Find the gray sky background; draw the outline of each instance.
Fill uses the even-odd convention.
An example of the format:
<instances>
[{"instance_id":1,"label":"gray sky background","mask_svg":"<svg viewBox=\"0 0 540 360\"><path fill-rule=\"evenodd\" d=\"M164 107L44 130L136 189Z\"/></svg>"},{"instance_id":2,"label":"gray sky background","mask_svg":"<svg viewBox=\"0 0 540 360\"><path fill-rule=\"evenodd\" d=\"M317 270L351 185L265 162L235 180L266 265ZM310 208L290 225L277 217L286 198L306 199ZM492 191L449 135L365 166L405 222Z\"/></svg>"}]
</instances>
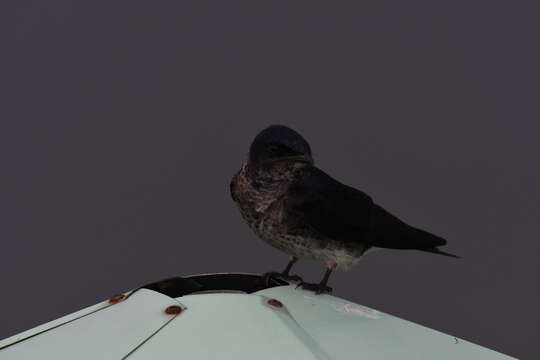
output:
<instances>
[{"instance_id":1,"label":"gray sky background","mask_svg":"<svg viewBox=\"0 0 540 360\"><path fill-rule=\"evenodd\" d=\"M312 145L317 165L339 180L368 192L375 200L406 221L449 239L447 250L464 256L458 260L418 252L396 251L377 252L365 258L348 273L338 272L330 279L336 295L521 358L536 359L540 328L539 243L540 195L539 145L540 45L539 3L535 1L460 0L448 1L235 1L17 1L1 1L0 114L0 225L1 339L143 284L176 275L226 271L259 272L283 269L287 257L257 239L244 224L227 191L230 178L240 165L254 135L268 124L287 124L302 133ZM309 280L319 281L325 268L304 260L296 269Z\"/></svg>"}]
</instances>

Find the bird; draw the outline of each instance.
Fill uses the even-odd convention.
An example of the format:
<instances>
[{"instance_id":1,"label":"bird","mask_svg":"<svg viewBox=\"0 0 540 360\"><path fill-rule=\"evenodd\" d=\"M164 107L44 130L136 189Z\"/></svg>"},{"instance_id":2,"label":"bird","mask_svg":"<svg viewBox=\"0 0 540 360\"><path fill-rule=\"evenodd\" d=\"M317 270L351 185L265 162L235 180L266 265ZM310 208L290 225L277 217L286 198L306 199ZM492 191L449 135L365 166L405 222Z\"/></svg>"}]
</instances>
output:
<instances>
[{"instance_id":1,"label":"bird","mask_svg":"<svg viewBox=\"0 0 540 360\"><path fill-rule=\"evenodd\" d=\"M310 145L298 132L284 125L271 125L259 132L252 142L241 168L234 174L230 183L230 193L244 220L257 236L270 245L289 255L289 262L283 272L268 272L288 280L298 280L302 288L319 294L333 291L327 284L333 270L348 270L354 265L369 251L380 248L386 249L415 250L457 258L458 256L438 249L448 242L443 238L407 224L373 201L369 195L360 190L341 183L315 166ZM306 283L299 276L290 274L292 267L300 259L310 259L322 262L327 268L320 283Z\"/></svg>"}]
</instances>

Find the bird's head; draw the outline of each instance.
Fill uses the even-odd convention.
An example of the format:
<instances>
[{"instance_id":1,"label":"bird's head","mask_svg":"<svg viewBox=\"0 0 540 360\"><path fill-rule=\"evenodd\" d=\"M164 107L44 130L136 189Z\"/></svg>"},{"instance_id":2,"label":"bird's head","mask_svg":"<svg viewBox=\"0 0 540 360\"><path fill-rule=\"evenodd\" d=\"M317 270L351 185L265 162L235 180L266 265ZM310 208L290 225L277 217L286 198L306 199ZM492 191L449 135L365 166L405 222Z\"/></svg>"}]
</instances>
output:
<instances>
[{"instance_id":1,"label":"bird's head","mask_svg":"<svg viewBox=\"0 0 540 360\"><path fill-rule=\"evenodd\" d=\"M291 169L313 164L313 160L310 147L306 140L299 134L295 131L285 126L277 125L272 125L261 131L255 138L250 146L249 157L249 162L250 166L256 169L263 169L270 172L277 170Z\"/></svg>"}]
</instances>

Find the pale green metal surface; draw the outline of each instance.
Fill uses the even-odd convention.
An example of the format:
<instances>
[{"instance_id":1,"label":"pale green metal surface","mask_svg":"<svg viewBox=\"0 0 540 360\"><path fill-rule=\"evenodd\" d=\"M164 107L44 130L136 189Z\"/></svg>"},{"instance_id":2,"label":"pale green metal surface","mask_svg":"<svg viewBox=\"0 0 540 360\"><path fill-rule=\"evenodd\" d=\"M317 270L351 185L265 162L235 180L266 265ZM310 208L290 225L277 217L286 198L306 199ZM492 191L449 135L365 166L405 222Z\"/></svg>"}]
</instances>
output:
<instances>
[{"instance_id":1,"label":"pale green metal surface","mask_svg":"<svg viewBox=\"0 0 540 360\"><path fill-rule=\"evenodd\" d=\"M102 303L20 334L0 342L0 360L25 359L145 359L188 359L192 360L207 359L287 359L302 360L351 359L401 359L435 359L440 360L453 359L500 360L512 358L468 342L330 295L316 295L289 285L267 289L253 294L228 294L224 293L189 295L174 299L150 290L142 289L135 292L127 299L117 304ZM163 311L172 304L186 309L177 315L168 315ZM268 305L269 298L278 299L284 307Z\"/></svg>"},{"instance_id":2,"label":"pale green metal surface","mask_svg":"<svg viewBox=\"0 0 540 360\"><path fill-rule=\"evenodd\" d=\"M104 303L96 307L72 314L67 320L72 317L77 320L66 322L64 318L44 325L32 336L33 331L26 332L25 336L17 336L9 338L2 342L5 347L0 350L0 360L63 359L91 360L100 359L122 359L168 322L175 318L175 315L167 315L163 310L172 305L182 306L177 300L150 290L142 289L136 292L126 300L116 304L108 306Z\"/></svg>"},{"instance_id":3,"label":"pale green metal surface","mask_svg":"<svg viewBox=\"0 0 540 360\"><path fill-rule=\"evenodd\" d=\"M74 320L78 318L100 310L110 306L109 301L105 301L88 307L71 314L62 317L52 321L48 322L15 335L7 338L0 341L0 348L1 349L11 344L21 341L25 339L36 335L40 333L69 322ZM0 349L0 358L2 357L3 352Z\"/></svg>"},{"instance_id":4,"label":"pale green metal surface","mask_svg":"<svg viewBox=\"0 0 540 360\"><path fill-rule=\"evenodd\" d=\"M265 298L261 296L237 294L207 294L185 296L178 299L189 308L188 309L143 346L130 356L129 360L150 359L224 359L229 360L249 359L268 360L273 359L324 360L331 359L305 331L290 316L286 310L273 309L265 304Z\"/></svg>"},{"instance_id":5,"label":"pale green metal surface","mask_svg":"<svg viewBox=\"0 0 540 360\"><path fill-rule=\"evenodd\" d=\"M360 305L329 295L315 295L311 292L296 289L292 286L287 286L267 289L256 293L278 299L286 305L290 314L298 323L326 353L330 354L332 359L368 359L372 360L387 359L432 359L443 360L450 359L505 360L514 359L505 355L466 341Z\"/></svg>"}]
</instances>

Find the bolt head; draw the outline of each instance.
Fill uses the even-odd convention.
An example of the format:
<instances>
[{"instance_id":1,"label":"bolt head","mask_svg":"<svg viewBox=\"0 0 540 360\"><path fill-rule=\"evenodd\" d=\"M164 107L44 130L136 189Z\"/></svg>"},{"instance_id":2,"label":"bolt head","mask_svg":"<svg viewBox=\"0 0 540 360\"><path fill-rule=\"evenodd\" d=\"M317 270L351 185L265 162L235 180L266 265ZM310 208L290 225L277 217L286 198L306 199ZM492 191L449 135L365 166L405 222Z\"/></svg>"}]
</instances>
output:
<instances>
[{"instance_id":1,"label":"bolt head","mask_svg":"<svg viewBox=\"0 0 540 360\"><path fill-rule=\"evenodd\" d=\"M175 305L171 305L165 309L165 313L169 315L176 315L181 313L182 311L182 307Z\"/></svg>"},{"instance_id":2,"label":"bolt head","mask_svg":"<svg viewBox=\"0 0 540 360\"><path fill-rule=\"evenodd\" d=\"M284 307L284 306L279 300L275 299L271 298L273 299L268 299L266 302L269 306L273 308L280 309Z\"/></svg>"},{"instance_id":3,"label":"bolt head","mask_svg":"<svg viewBox=\"0 0 540 360\"><path fill-rule=\"evenodd\" d=\"M126 298L126 295L122 294L118 294L113 296L108 300L109 304L114 304L118 303Z\"/></svg>"}]
</instances>

